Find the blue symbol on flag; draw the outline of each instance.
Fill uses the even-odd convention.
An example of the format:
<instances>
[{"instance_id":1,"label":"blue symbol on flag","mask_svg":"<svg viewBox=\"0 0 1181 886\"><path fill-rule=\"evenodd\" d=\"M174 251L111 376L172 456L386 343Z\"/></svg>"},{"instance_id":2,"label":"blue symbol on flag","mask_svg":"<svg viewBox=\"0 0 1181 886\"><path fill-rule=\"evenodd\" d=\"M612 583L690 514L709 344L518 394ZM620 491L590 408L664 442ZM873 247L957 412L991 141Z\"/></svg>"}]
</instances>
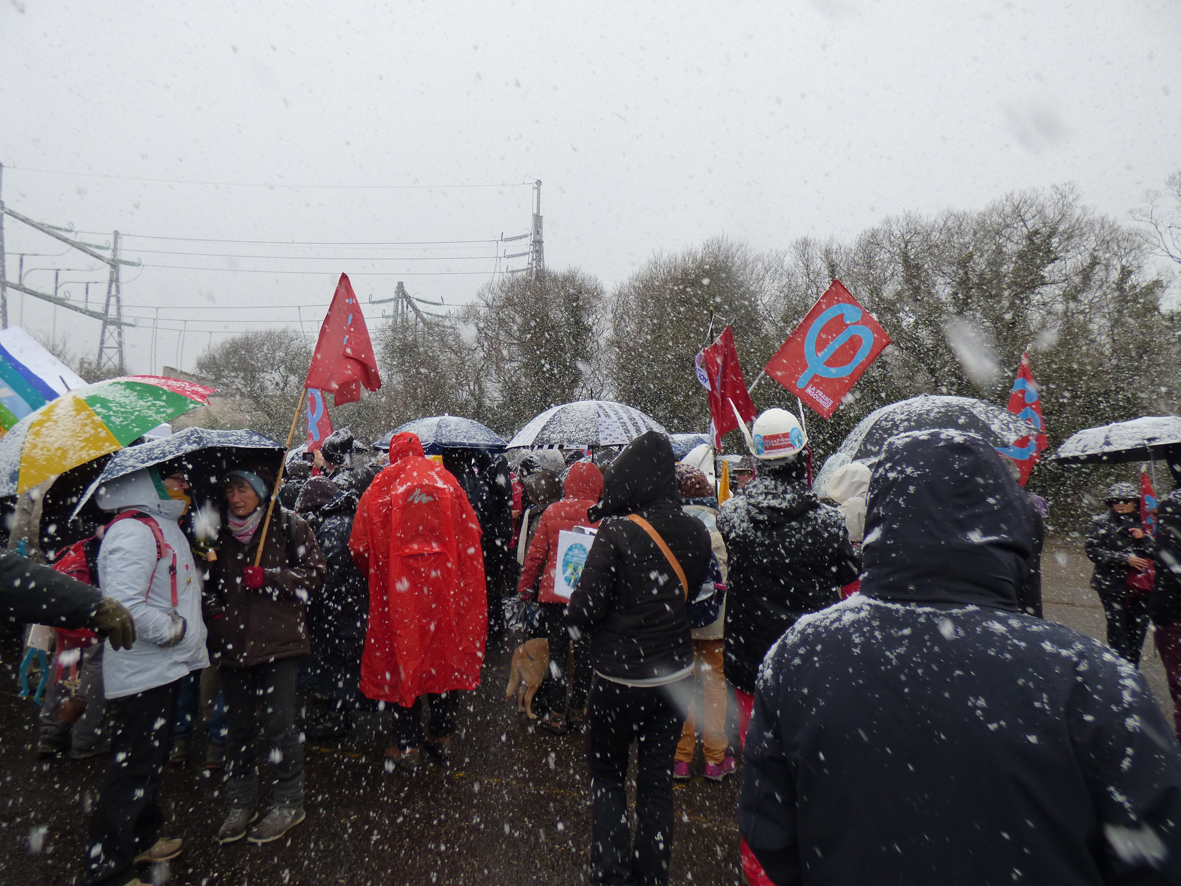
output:
<instances>
[{"instance_id":1,"label":"blue symbol on flag","mask_svg":"<svg viewBox=\"0 0 1181 886\"><path fill-rule=\"evenodd\" d=\"M833 379L846 377L865 361L873 349L875 335L871 329L863 325L850 325L861 318L863 310L853 305L842 303L828 308L816 318L805 338L804 354L808 367L797 381L797 386L803 389L814 376ZM853 360L842 366L829 366L826 361L843 345L854 336L862 342ZM847 325L820 353L816 354L816 343L819 334L827 323L840 316Z\"/></svg>"}]
</instances>

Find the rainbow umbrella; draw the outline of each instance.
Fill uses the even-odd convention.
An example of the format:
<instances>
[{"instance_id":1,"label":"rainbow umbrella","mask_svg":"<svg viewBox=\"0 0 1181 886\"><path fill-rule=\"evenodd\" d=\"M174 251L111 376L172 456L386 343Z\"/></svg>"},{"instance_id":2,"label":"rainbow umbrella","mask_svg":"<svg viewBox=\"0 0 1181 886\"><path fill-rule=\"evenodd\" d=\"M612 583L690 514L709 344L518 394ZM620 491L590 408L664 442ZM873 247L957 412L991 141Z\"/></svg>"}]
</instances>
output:
<instances>
[{"instance_id":1,"label":"rainbow umbrella","mask_svg":"<svg viewBox=\"0 0 1181 886\"><path fill-rule=\"evenodd\" d=\"M207 403L214 389L175 379L151 376L131 376L106 380L70 391L47 403L15 424L0 442L0 496L21 493L62 473L126 446L154 427Z\"/></svg>"}]
</instances>

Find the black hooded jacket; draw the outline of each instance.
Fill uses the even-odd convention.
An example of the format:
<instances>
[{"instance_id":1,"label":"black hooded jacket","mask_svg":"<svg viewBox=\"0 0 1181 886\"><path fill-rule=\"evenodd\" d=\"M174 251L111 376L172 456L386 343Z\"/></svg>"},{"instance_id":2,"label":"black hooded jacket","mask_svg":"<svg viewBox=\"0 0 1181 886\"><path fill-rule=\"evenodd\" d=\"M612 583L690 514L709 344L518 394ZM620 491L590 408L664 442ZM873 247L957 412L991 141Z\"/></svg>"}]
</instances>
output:
<instances>
[{"instance_id":1,"label":"black hooded jacket","mask_svg":"<svg viewBox=\"0 0 1181 886\"><path fill-rule=\"evenodd\" d=\"M776 884L1034 884L1177 883L1181 864L1181 749L1138 672L1090 637L1018 612L1017 595L1032 542L1028 500L996 453L977 436L946 431L920 431L889 440L870 485L861 594L799 621L772 649L762 672L747 739L739 811L740 832Z\"/></svg>"},{"instance_id":2,"label":"black hooded jacket","mask_svg":"<svg viewBox=\"0 0 1181 886\"><path fill-rule=\"evenodd\" d=\"M464 491L475 513L482 531L482 548L489 599L498 599L511 581L515 585L516 554L510 549L512 534L512 499L511 480L506 463L502 457L468 449L445 449L442 456L444 468L450 472Z\"/></svg>"},{"instance_id":3,"label":"black hooded jacket","mask_svg":"<svg viewBox=\"0 0 1181 886\"><path fill-rule=\"evenodd\" d=\"M717 521L728 555L728 589L724 635L725 674L730 683L743 692L753 693L758 669L768 649L800 615L820 610L840 600L839 588L857 578L857 556L850 543L842 512L822 504L805 483L805 463L800 461L779 469L767 469L721 506Z\"/></svg>"},{"instance_id":4,"label":"black hooded jacket","mask_svg":"<svg viewBox=\"0 0 1181 886\"><path fill-rule=\"evenodd\" d=\"M1127 581L1131 568L1128 562L1130 556L1149 558L1153 556L1153 540L1146 532L1139 540L1133 537L1131 529L1144 529L1138 509L1128 514L1119 514L1109 505L1105 512L1092 518L1085 541L1085 550L1088 557L1095 565L1091 580L1091 588L1101 596L1119 598L1126 597L1130 592Z\"/></svg>"},{"instance_id":5,"label":"black hooded jacket","mask_svg":"<svg viewBox=\"0 0 1181 886\"><path fill-rule=\"evenodd\" d=\"M1153 622L1158 625L1169 625L1181 622L1181 488L1160 500L1154 555L1156 571L1155 581L1148 603Z\"/></svg>"},{"instance_id":6,"label":"black hooded jacket","mask_svg":"<svg viewBox=\"0 0 1181 886\"><path fill-rule=\"evenodd\" d=\"M339 664L359 666L364 647L368 617L369 599L366 577L357 569L348 546L358 501L351 492L337 489L330 481L318 485L314 477L305 487L300 500L301 512L314 532L325 561L327 570L322 591L308 600L308 622L314 656ZM335 491L328 502L314 496L317 491L329 488Z\"/></svg>"},{"instance_id":7,"label":"black hooded jacket","mask_svg":"<svg viewBox=\"0 0 1181 886\"><path fill-rule=\"evenodd\" d=\"M631 442L604 471L604 490L601 502L587 511L589 521L603 520L567 609L567 622L584 635L591 634L591 666L601 675L623 681L659 681L692 667L694 661L688 620L685 614L685 591L668 560L643 529L625 516L634 512L649 522L677 558L694 594L707 581L711 552L710 537L702 522L682 511L672 449L668 437L649 431Z\"/></svg>"}]
</instances>

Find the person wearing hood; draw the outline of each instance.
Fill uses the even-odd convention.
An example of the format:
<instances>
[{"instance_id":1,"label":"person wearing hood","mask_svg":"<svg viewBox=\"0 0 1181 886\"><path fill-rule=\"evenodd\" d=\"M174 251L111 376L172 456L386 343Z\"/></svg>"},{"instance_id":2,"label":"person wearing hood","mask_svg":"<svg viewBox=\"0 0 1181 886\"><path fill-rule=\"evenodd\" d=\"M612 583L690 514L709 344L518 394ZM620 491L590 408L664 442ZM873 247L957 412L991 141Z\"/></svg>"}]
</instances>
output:
<instances>
[{"instance_id":1,"label":"person wearing hood","mask_svg":"<svg viewBox=\"0 0 1181 886\"><path fill-rule=\"evenodd\" d=\"M1085 541L1086 555L1095 564L1090 586L1098 595L1105 611L1108 646L1138 667L1149 618L1147 590L1151 588L1153 543L1141 522L1139 510L1140 493L1136 486L1126 481L1111 485L1105 503L1109 506L1104 513L1093 517Z\"/></svg>"},{"instance_id":2,"label":"person wearing hood","mask_svg":"<svg viewBox=\"0 0 1181 886\"><path fill-rule=\"evenodd\" d=\"M549 643L550 661L548 679L542 684L543 702L548 710L538 725L555 734L566 734L570 722L583 723L590 677L586 646L582 641L574 644L574 672L567 696L566 662L571 640L565 617L567 600L554 593L560 531L572 531L576 526L597 527L587 516L587 510L597 504L603 489L603 476L598 467L582 460L572 466L564 482L564 497L544 510L528 550L518 587L519 596L532 598L531 590L540 577L538 597L541 628Z\"/></svg>"},{"instance_id":3,"label":"person wearing hood","mask_svg":"<svg viewBox=\"0 0 1181 886\"><path fill-rule=\"evenodd\" d=\"M384 703L392 715L394 744L386 749L387 764L412 774L420 766L422 749L442 762L448 762L458 706L458 691L478 688L487 634L487 603L478 519L461 487L451 474L426 457L417 435L401 432L393 437L389 451L390 462L360 499L348 546L356 565L369 583L369 616L361 667L360 689L367 698ZM424 731L422 718L424 696L430 715L430 731Z\"/></svg>"},{"instance_id":4,"label":"person wearing hood","mask_svg":"<svg viewBox=\"0 0 1181 886\"><path fill-rule=\"evenodd\" d=\"M1174 726L1177 736L1181 740L1181 489L1177 489L1159 501L1158 522L1155 539L1155 582L1148 602L1150 614L1155 627L1153 637L1165 670L1170 694L1174 704Z\"/></svg>"},{"instance_id":5,"label":"person wearing hood","mask_svg":"<svg viewBox=\"0 0 1181 886\"><path fill-rule=\"evenodd\" d=\"M857 462L852 462L841 467L834 472L827 486L828 496L835 502L844 518L850 542L855 551L859 551L863 540L868 488L870 483L871 471L867 465ZM859 580L855 579L840 590L843 598L859 591Z\"/></svg>"},{"instance_id":6,"label":"person wearing hood","mask_svg":"<svg viewBox=\"0 0 1181 886\"><path fill-rule=\"evenodd\" d=\"M210 628L210 649L219 668L225 701L228 732L226 759L229 811L216 836L223 845L246 837L260 801L259 757L256 742L259 718L268 744L275 782L272 808L249 832L250 843L276 841L304 819L304 756L296 721L296 694L299 659L311 651L306 612L307 601L320 592L327 568L312 530L302 518L276 503L269 525L265 524L272 484L258 471L239 468L228 472L224 488L228 515L220 531L205 605Z\"/></svg>"},{"instance_id":7,"label":"person wearing hood","mask_svg":"<svg viewBox=\"0 0 1181 886\"><path fill-rule=\"evenodd\" d=\"M807 484L808 439L796 417L782 409L768 409L757 418L747 436L748 446L759 466L758 476L722 505L717 522L728 553L728 575L724 643L724 673L734 689L738 713L740 743L745 744L758 671L769 648L802 615L823 609L840 600L839 589L858 577L858 561L848 537L842 513L822 504ZM769 882L745 842L739 841L743 874L752 886L764 886Z\"/></svg>"},{"instance_id":8,"label":"person wearing hood","mask_svg":"<svg viewBox=\"0 0 1181 886\"><path fill-rule=\"evenodd\" d=\"M85 859L87 885L119 886L134 881L134 864L165 861L181 853L181 840L160 837L164 819L159 800L162 773L171 748L178 685L190 672L207 666L206 632L201 613L201 579L186 538L177 523L188 505L187 484L177 476L163 477L157 468L146 468L102 484L95 495L99 508L113 515L135 515L107 526L97 557L97 576L104 593L128 609L136 622L137 640L128 650L108 645L103 654L103 680L112 723L111 763L90 821Z\"/></svg>"},{"instance_id":9,"label":"person wearing hood","mask_svg":"<svg viewBox=\"0 0 1181 886\"><path fill-rule=\"evenodd\" d=\"M496 640L504 634L503 598L505 590L515 586L516 565L510 545L512 535L511 482L504 457L472 449L443 449L442 465L456 480L465 493L479 521L487 592L487 611L489 640Z\"/></svg>"},{"instance_id":10,"label":"person wearing hood","mask_svg":"<svg viewBox=\"0 0 1181 886\"><path fill-rule=\"evenodd\" d=\"M668 437L651 430L631 441L605 470L603 500L586 513L590 522L603 520L566 611L575 640L589 636L594 676L590 693L588 753L592 799L591 883L599 884L663 884L668 882L674 820L672 793L674 755L692 693L694 658L685 604L691 588L694 595L709 580L711 544L705 525L682 510L672 447ZM635 837L629 833L625 785L631 744L638 743Z\"/></svg>"},{"instance_id":11,"label":"person wearing hood","mask_svg":"<svg viewBox=\"0 0 1181 886\"><path fill-rule=\"evenodd\" d=\"M339 737L352 728L351 714L359 702L360 663L364 647L368 604L368 588L365 578L357 569L348 547L358 499L325 477L312 477L305 483L295 507L312 528L326 563L326 575L322 592L308 600L308 620L313 652L307 663L312 690L328 698L330 713L323 721L307 728L308 739L317 740Z\"/></svg>"},{"instance_id":12,"label":"person wearing hood","mask_svg":"<svg viewBox=\"0 0 1181 886\"><path fill-rule=\"evenodd\" d=\"M737 818L746 842L775 884L1000 884L1176 884L1181 866L1181 751L1140 673L1099 643L1063 626L1021 613L1017 597L1033 542L1031 504L998 455L980 436L935 429L901 434L886 442L869 491L861 593L822 612L802 617L772 648L762 668L746 748Z\"/></svg>"}]
</instances>

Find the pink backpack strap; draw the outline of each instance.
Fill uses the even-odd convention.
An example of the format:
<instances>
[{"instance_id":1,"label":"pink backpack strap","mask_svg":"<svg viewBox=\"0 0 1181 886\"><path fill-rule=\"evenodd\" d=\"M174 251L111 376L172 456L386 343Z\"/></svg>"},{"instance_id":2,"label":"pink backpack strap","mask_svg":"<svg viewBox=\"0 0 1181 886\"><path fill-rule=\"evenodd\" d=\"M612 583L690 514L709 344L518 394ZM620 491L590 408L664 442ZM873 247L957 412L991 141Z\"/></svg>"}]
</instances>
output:
<instances>
[{"instance_id":1,"label":"pink backpack strap","mask_svg":"<svg viewBox=\"0 0 1181 886\"><path fill-rule=\"evenodd\" d=\"M174 609L179 605L178 590L178 559L175 551L164 539L161 528L156 520L149 515L134 511L125 511L116 516L107 526L108 529L115 523L123 519L132 518L146 526L151 530L156 545L157 555L157 563L171 553L171 559L169 567L171 598L171 604ZM150 593L150 581L148 591L145 595L145 603ZM153 577L156 572L153 568Z\"/></svg>"}]
</instances>

